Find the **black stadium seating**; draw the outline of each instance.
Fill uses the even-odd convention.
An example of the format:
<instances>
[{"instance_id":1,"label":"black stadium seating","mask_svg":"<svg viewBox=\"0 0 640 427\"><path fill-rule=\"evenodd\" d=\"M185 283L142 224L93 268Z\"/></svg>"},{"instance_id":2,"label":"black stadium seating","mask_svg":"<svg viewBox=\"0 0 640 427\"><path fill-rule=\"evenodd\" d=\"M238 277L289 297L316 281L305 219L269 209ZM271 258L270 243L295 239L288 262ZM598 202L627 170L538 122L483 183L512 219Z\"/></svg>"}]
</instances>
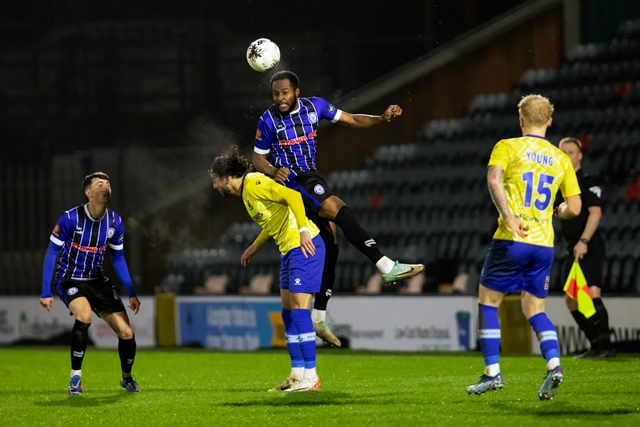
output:
<instances>
[{"instance_id":1,"label":"black stadium seating","mask_svg":"<svg viewBox=\"0 0 640 427\"><path fill-rule=\"evenodd\" d=\"M630 21L621 25L613 39L605 45L590 44L576 46L559 70L545 69L527 71L511 93L479 95L470 106L465 118L427 122L410 144L382 146L360 171L335 172L328 177L331 187L349 204L365 227L388 256L413 262L425 262L431 281L451 283L458 272L470 273L468 291L475 289L487 246L495 229L497 216L486 188L486 164L493 146L499 138L520 136L516 106L523 94L536 93L548 96L556 108L553 125L549 130L549 138L554 144L567 135L580 138L585 145L583 169L603 180L603 216L600 227L608 247L603 279L614 293L640 293L640 200L625 201L625 191L633 173L640 170L640 21ZM277 275L279 257L274 245L270 244L256 256L256 262L246 269L235 271L241 253L259 233L258 226L250 224L233 224L221 239L219 249L186 252L181 259L176 260L164 284L165 289L188 293L208 275L224 273L233 277L228 292L234 292L253 275L266 271ZM376 269L340 235L340 254L334 293L348 293L365 284ZM565 248L557 229L555 259L551 283L551 292L560 292L563 286L561 271ZM438 291L427 283L425 291ZM395 292L397 288L391 287L385 291Z\"/></svg>"}]
</instances>

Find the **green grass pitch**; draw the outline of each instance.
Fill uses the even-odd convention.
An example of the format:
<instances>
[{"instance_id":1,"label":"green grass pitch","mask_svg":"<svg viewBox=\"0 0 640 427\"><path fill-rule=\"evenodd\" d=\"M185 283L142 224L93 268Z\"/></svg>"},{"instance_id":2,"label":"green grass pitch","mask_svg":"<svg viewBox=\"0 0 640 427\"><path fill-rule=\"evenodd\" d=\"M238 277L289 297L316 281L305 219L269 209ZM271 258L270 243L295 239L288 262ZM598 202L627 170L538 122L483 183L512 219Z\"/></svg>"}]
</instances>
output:
<instances>
[{"instance_id":1,"label":"green grass pitch","mask_svg":"<svg viewBox=\"0 0 640 427\"><path fill-rule=\"evenodd\" d=\"M543 380L544 360L538 357L502 357L501 366L506 384L504 390L479 396L467 396L464 387L475 382L484 368L480 353L452 354L379 353L328 349L319 349L318 370L323 386L321 391L296 393L266 393L267 389L279 384L289 373L288 354L282 350L250 352L218 352L192 349L176 350L143 350L138 352L133 372L143 392L129 395L119 385L119 362L116 350L88 349L83 368L83 396L68 396L69 349L57 347L18 348L0 347L0 419L3 426L57 425L64 426L178 426L182 425L211 426L275 425L344 426L384 425L393 426L586 426L592 425L640 426L640 355L620 355L615 359L602 361L562 359L566 378L554 401L538 402L537 391Z\"/></svg>"}]
</instances>

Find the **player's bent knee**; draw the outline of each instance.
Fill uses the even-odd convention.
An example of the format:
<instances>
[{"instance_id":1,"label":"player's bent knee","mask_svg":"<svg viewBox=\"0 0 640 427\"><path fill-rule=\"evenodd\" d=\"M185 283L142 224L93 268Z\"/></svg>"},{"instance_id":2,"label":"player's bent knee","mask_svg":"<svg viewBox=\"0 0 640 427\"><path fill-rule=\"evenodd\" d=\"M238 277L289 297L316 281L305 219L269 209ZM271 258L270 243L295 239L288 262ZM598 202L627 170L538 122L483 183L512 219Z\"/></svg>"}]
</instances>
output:
<instances>
[{"instance_id":1,"label":"player's bent knee","mask_svg":"<svg viewBox=\"0 0 640 427\"><path fill-rule=\"evenodd\" d=\"M75 314L75 318L76 320L85 324L91 324L92 320L92 312L90 311L88 312L83 312Z\"/></svg>"},{"instance_id":2,"label":"player's bent knee","mask_svg":"<svg viewBox=\"0 0 640 427\"><path fill-rule=\"evenodd\" d=\"M117 333L117 334L120 339L127 340L132 339L134 335L132 329L128 324L126 327L122 327Z\"/></svg>"},{"instance_id":3,"label":"player's bent knee","mask_svg":"<svg viewBox=\"0 0 640 427\"><path fill-rule=\"evenodd\" d=\"M334 195L327 199L321 204L319 212L320 216L333 220L335 220L338 214L343 207L347 205L339 198Z\"/></svg>"}]
</instances>

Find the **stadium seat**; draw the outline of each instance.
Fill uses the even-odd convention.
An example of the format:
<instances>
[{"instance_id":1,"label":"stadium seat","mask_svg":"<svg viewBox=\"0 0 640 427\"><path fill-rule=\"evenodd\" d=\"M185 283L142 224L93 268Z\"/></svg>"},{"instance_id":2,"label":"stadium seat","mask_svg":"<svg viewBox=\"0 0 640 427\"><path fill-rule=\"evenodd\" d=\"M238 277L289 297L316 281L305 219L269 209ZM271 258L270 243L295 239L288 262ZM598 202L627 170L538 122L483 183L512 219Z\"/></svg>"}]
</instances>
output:
<instances>
[{"instance_id":1,"label":"stadium seat","mask_svg":"<svg viewBox=\"0 0 640 427\"><path fill-rule=\"evenodd\" d=\"M381 292L383 284L383 280L381 275L378 271L369 277L365 286L360 286L356 287L355 292L357 294L378 294Z\"/></svg>"},{"instance_id":2,"label":"stadium seat","mask_svg":"<svg viewBox=\"0 0 640 427\"><path fill-rule=\"evenodd\" d=\"M248 286L240 286L239 293L243 295L262 295L271 293L271 289L274 279L273 274L255 274L250 280Z\"/></svg>"},{"instance_id":3,"label":"stadium seat","mask_svg":"<svg viewBox=\"0 0 640 427\"><path fill-rule=\"evenodd\" d=\"M203 286L195 286L193 293L197 295L212 295L225 294L229 280L229 275L212 275L207 278Z\"/></svg>"},{"instance_id":4,"label":"stadium seat","mask_svg":"<svg viewBox=\"0 0 640 427\"><path fill-rule=\"evenodd\" d=\"M406 286L402 286L398 288L398 293L405 294L420 294L426 281L426 278L424 274L418 274L407 281Z\"/></svg>"}]
</instances>

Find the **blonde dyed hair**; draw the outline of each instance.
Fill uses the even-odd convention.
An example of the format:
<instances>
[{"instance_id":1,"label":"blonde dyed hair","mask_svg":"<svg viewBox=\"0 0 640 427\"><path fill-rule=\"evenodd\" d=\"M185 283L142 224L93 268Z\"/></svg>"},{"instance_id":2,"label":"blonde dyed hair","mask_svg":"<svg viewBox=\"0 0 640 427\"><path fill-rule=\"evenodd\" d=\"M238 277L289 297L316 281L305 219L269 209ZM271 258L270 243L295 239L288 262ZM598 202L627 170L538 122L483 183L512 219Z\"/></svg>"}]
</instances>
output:
<instances>
[{"instance_id":1,"label":"blonde dyed hair","mask_svg":"<svg viewBox=\"0 0 640 427\"><path fill-rule=\"evenodd\" d=\"M535 94L529 94L531 95L524 96L518 104L519 115L528 125L535 126L545 126L552 115L554 110L554 108L547 97Z\"/></svg>"}]
</instances>

